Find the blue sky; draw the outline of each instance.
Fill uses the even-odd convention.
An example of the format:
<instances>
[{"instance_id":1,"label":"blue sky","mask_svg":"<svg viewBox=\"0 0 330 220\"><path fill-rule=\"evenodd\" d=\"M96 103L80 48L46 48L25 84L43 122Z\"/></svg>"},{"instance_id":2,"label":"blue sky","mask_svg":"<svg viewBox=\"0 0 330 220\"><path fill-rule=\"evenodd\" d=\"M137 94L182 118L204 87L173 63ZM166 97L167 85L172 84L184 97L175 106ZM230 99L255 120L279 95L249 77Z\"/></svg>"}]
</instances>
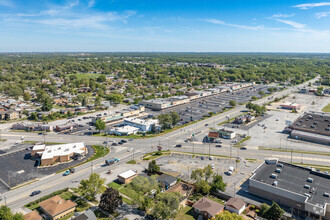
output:
<instances>
[{"instance_id":1,"label":"blue sky","mask_svg":"<svg viewBox=\"0 0 330 220\"><path fill-rule=\"evenodd\" d=\"M96 51L104 52L111 51L132 51L217 52L319 52L330 53L330 1L280 0L139 0L13 0L0 0L0 52L27 52L34 51L47 52Z\"/></svg>"}]
</instances>

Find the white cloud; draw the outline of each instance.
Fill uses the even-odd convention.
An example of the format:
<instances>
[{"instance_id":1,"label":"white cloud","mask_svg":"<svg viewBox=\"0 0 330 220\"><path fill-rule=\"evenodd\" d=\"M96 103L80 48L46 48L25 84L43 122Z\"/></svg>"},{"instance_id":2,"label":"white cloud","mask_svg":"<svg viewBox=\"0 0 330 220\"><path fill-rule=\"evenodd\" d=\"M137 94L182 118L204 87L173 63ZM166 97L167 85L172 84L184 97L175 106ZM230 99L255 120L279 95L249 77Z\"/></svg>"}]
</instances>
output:
<instances>
[{"instance_id":1,"label":"white cloud","mask_svg":"<svg viewBox=\"0 0 330 220\"><path fill-rule=\"evenodd\" d=\"M93 7L95 4L95 0L92 0L88 1L88 7Z\"/></svg>"},{"instance_id":2,"label":"white cloud","mask_svg":"<svg viewBox=\"0 0 330 220\"><path fill-rule=\"evenodd\" d=\"M4 6L9 7L15 6L14 5L13 1L9 0L0 0L0 6Z\"/></svg>"},{"instance_id":3,"label":"white cloud","mask_svg":"<svg viewBox=\"0 0 330 220\"><path fill-rule=\"evenodd\" d=\"M257 26L250 26L235 24L228 23L217 19L202 19L202 21L208 22L213 24L217 24L233 27L244 29L253 30L259 30L264 28L264 26L263 25Z\"/></svg>"},{"instance_id":4,"label":"white cloud","mask_svg":"<svg viewBox=\"0 0 330 220\"><path fill-rule=\"evenodd\" d=\"M301 29L305 27L305 24L301 24L294 21L287 20L277 19L273 19L273 20L289 25L297 29Z\"/></svg>"},{"instance_id":5,"label":"white cloud","mask_svg":"<svg viewBox=\"0 0 330 220\"><path fill-rule=\"evenodd\" d=\"M295 14L287 14L277 13L279 14L274 14L270 17L273 18L287 18L295 16Z\"/></svg>"},{"instance_id":6,"label":"white cloud","mask_svg":"<svg viewBox=\"0 0 330 220\"><path fill-rule=\"evenodd\" d=\"M316 7L326 6L330 6L330 2L321 2L319 3L311 3L301 4L293 6L294 7L301 9L308 9Z\"/></svg>"},{"instance_id":7,"label":"white cloud","mask_svg":"<svg viewBox=\"0 0 330 220\"><path fill-rule=\"evenodd\" d=\"M320 13L315 13L315 16L320 19L320 18L329 16L330 14L330 12L318 12Z\"/></svg>"}]
</instances>

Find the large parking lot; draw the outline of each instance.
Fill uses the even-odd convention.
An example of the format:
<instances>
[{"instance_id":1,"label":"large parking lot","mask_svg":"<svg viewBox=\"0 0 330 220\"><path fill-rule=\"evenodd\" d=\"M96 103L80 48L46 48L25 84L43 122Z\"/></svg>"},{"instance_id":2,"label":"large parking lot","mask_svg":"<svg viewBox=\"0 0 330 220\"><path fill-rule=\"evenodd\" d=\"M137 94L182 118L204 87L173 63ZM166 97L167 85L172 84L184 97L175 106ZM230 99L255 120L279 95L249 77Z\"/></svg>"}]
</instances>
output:
<instances>
[{"instance_id":1,"label":"large parking lot","mask_svg":"<svg viewBox=\"0 0 330 220\"><path fill-rule=\"evenodd\" d=\"M31 150L25 150L25 149L18 151L6 154L0 156L0 177L1 181L0 188L0 193L4 191L8 190L8 186L13 187L22 183L54 173L58 171L74 165L80 163L90 157L94 152L93 148L87 145L88 153L84 159L80 160L73 161L69 163L59 164L56 166L45 168L38 168L39 161L37 160L31 159L31 155L30 157Z\"/></svg>"},{"instance_id":2,"label":"large parking lot","mask_svg":"<svg viewBox=\"0 0 330 220\"><path fill-rule=\"evenodd\" d=\"M178 106L160 111L155 111L148 109L146 109L147 112L154 115L158 115L163 113L167 113L173 111L179 113L183 121L190 121L191 116L193 120L200 120L203 116L208 114L209 112L213 112L217 113L222 111L224 109L230 107L229 102L233 99L237 104L244 103L250 101L252 96L257 96L255 97L260 98L259 91L264 91L262 92L268 93L267 88L269 87L265 86L256 85L256 86L239 90L231 93L227 92L212 96L203 98L203 99L194 100L184 105Z\"/></svg>"},{"instance_id":3,"label":"large parking lot","mask_svg":"<svg viewBox=\"0 0 330 220\"><path fill-rule=\"evenodd\" d=\"M188 182L190 181L190 175L192 170L199 168L203 168L209 165L214 165L214 172L219 174L223 176L224 180L227 184L228 189L235 186L238 188L246 179L251 173L260 163L258 162L250 162L242 160L236 164L236 159L224 158L218 157L214 157L211 161L208 156L204 156L204 160L201 156L196 155L194 158L192 155L182 153L173 153L169 156L163 156L157 159L157 163L160 167L161 171L169 174ZM230 176L226 174L230 166L238 169Z\"/></svg>"}]
</instances>

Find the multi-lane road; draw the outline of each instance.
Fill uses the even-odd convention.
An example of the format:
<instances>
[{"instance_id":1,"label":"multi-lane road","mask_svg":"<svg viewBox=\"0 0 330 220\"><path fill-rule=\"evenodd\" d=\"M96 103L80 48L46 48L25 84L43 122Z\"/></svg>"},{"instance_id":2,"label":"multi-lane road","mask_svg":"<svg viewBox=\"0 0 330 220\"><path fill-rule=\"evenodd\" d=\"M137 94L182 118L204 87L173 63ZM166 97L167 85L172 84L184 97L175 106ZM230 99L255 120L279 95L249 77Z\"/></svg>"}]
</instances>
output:
<instances>
[{"instance_id":1,"label":"multi-lane road","mask_svg":"<svg viewBox=\"0 0 330 220\"><path fill-rule=\"evenodd\" d=\"M237 157L262 159L268 156L275 156L283 160L291 162L291 154L286 152L259 151L258 149L249 149L245 151L237 149L225 144L220 148L215 148L214 145L202 144L201 142L191 143L183 143L192 133L199 133L200 136L204 135L210 130L204 124L217 124L235 116L246 110L244 105L240 105L226 112L185 127L179 130L174 131L155 138L141 139L136 139L128 145L135 148L135 158L142 157L146 152L154 151L156 146L160 144L166 149L188 152L204 153L208 155L209 147L212 147L211 154L223 155ZM80 180L88 178L91 172L95 172L99 173L104 172L110 168L102 166L105 158L100 158L92 162L86 163L76 168L76 173L64 177L61 173L48 176L37 181L8 192L3 195L3 199L0 204L6 203L12 209L16 209L31 201L65 187L77 186ZM106 139L103 137L67 135L51 133L46 136L46 142L55 142L66 143L83 141L87 144L101 144ZM43 137L35 133L13 132L2 131L2 138L19 141L23 135L26 141L43 141ZM121 146L118 150L114 149L106 158L112 157L116 157L120 159L119 163L111 166L121 166L127 161L131 159L131 152L127 152L126 148ZM328 161L328 157L320 155L313 155L305 154L303 159L304 163L315 164L324 164ZM292 93L292 88L275 93L272 97L272 99ZM42 193L34 197L29 197L30 193L35 190L41 190ZM293 162L301 162L301 156L299 155L292 155ZM269 101L267 97L254 102L260 104ZM183 144L182 148L173 148L178 143ZM304 85L308 85L307 81Z\"/></svg>"}]
</instances>

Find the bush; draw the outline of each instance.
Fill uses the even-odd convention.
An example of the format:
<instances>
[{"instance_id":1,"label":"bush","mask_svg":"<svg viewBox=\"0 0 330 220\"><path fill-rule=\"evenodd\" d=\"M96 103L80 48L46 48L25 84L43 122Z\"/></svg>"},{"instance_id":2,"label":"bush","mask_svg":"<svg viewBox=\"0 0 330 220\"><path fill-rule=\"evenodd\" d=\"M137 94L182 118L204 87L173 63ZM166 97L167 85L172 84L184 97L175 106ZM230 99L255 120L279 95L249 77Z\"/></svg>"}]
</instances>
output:
<instances>
[{"instance_id":1,"label":"bush","mask_svg":"<svg viewBox=\"0 0 330 220\"><path fill-rule=\"evenodd\" d=\"M161 151L159 151L155 153L156 154L154 155L161 156L163 155Z\"/></svg>"},{"instance_id":2,"label":"bush","mask_svg":"<svg viewBox=\"0 0 330 220\"><path fill-rule=\"evenodd\" d=\"M252 210L256 208L254 207L256 206L252 205L250 207Z\"/></svg>"}]
</instances>

